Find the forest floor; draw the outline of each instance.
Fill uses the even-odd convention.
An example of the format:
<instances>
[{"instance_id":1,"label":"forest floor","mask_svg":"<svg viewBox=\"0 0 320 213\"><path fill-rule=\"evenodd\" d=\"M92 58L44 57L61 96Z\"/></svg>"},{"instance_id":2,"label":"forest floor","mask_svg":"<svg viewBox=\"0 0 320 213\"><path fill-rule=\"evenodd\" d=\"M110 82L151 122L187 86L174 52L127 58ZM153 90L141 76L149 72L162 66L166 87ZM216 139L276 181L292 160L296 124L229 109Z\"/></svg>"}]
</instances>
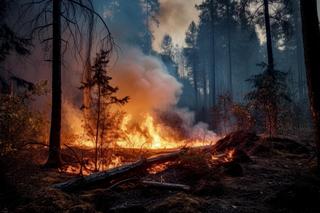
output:
<instances>
[{"instance_id":1,"label":"forest floor","mask_svg":"<svg viewBox=\"0 0 320 213\"><path fill-rule=\"evenodd\" d=\"M182 158L178 164L169 164L162 172L143 174L143 179L164 182L184 184L191 186L191 190L186 191L165 189L148 186L134 181L129 181L114 187L97 187L69 193L64 192L50 187L52 184L62 182L74 176L54 170L45 170L30 160L20 160L13 163L6 162L7 169L5 179L1 180L0 205L0 212L138 212L179 212L183 213L204 212L320 212L320 176L315 175L313 171L315 163L312 140L296 140L281 138L265 139L242 133L225 139L223 149L231 148L244 150L246 154L240 154L228 162L216 164L206 165L205 157L195 153L190 153ZM254 151L248 149L247 145L252 143L259 144ZM140 179L142 174L137 174Z\"/></svg>"}]
</instances>

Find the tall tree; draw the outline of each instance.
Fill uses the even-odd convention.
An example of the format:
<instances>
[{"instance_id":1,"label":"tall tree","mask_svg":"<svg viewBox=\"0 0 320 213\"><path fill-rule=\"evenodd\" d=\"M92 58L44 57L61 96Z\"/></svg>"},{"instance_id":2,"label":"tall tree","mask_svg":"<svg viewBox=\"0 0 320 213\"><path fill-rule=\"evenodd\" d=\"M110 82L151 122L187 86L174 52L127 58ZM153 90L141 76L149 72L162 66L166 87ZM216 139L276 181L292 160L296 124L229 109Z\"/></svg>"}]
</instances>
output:
<instances>
[{"instance_id":1,"label":"tall tree","mask_svg":"<svg viewBox=\"0 0 320 213\"><path fill-rule=\"evenodd\" d=\"M172 57L173 55L173 46L172 39L170 35L166 34L163 38L161 45L162 53L168 56Z\"/></svg>"},{"instance_id":2,"label":"tall tree","mask_svg":"<svg viewBox=\"0 0 320 213\"><path fill-rule=\"evenodd\" d=\"M226 2L226 6L227 24L227 34L228 44L227 42L228 50L228 68L229 74L228 72L229 91L228 91L232 100L233 98L233 91L232 86L233 88L232 79L232 54L231 50L232 40L231 36L232 20L232 14L231 9L232 11L233 1L231 0L227 0Z\"/></svg>"},{"instance_id":3,"label":"tall tree","mask_svg":"<svg viewBox=\"0 0 320 213\"><path fill-rule=\"evenodd\" d=\"M272 41L271 28L270 19L269 4L269 0L263 0L264 10L265 28L266 32L267 46L268 66L269 70L272 71L274 70L274 66L273 49Z\"/></svg>"},{"instance_id":4,"label":"tall tree","mask_svg":"<svg viewBox=\"0 0 320 213\"><path fill-rule=\"evenodd\" d=\"M54 0L52 4L53 4L52 21L52 99L51 122L49 144L49 154L48 159L46 165L49 167L59 167L61 164L61 156L60 152L61 142L60 138L61 134L61 73L61 15L61 0Z\"/></svg>"},{"instance_id":5,"label":"tall tree","mask_svg":"<svg viewBox=\"0 0 320 213\"><path fill-rule=\"evenodd\" d=\"M304 46L305 58L308 87L309 96L312 115L315 127L316 137L317 155L317 159L318 171L320 171L320 92L319 88L320 76L320 63L319 59L320 45L320 35L319 22L317 10L317 0L301 0L300 2L301 6L302 26Z\"/></svg>"},{"instance_id":6,"label":"tall tree","mask_svg":"<svg viewBox=\"0 0 320 213\"><path fill-rule=\"evenodd\" d=\"M103 140L108 123L107 122L110 105L117 104L123 105L127 103L130 97L119 98L115 96L118 91L118 88L111 85L110 81L112 80L108 72L107 67L109 60L111 51L109 50L106 51L102 50L98 53L93 66L92 66L90 71L92 75L91 81L81 87L81 89L85 89L86 87L90 87L94 94L95 99L91 105L93 112L91 116L94 121L93 135L95 138L95 170L98 171L98 151L99 141L102 148ZM91 125L85 127L92 129Z\"/></svg>"},{"instance_id":7,"label":"tall tree","mask_svg":"<svg viewBox=\"0 0 320 213\"><path fill-rule=\"evenodd\" d=\"M104 20L95 10L91 0L84 2L81 0L68 0L64 1L60 0L45 0L41 1L31 1L23 5L27 8L25 12L27 14L28 10L33 7L38 7L37 14L30 22L32 26L32 36L37 32L41 41L46 43L51 42L52 50L51 62L52 64L52 103L51 122L49 144L49 155L45 166L55 168L60 167L62 163L61 156L61 95L62 91L61 86L62 43L63 41L67 46L69 41L65 41L62 37L64 35L69 35L74 44L74 49L80 56L81 52L78 50L79 41L82 34L81 27L79 22L86 22L91 24L93 15L99 19L106 30L103 40L102 46L111 51L113 46L113 41L109 30ZM47 17L51 16L51 20ZM43 39L46 35L48 37Z\"/></svg>"},{"instance_id":8,"label":"tall tree","mask_svg":"<svg viewBox=\"0 0 320 213\"><path fill-rule=\"evenodd\" d=\"M197 110L199 102L199 91L198 84L199 80L198 79L197 60L197 37L198 29L195 23L195 22L192 21L186 33L186 36L185 41L187 45L187 46L184 50L184 54L188 60L188 66L191 70L191 75L194 88L195 100L195 109Z\"/></svg>"}]
</instances>

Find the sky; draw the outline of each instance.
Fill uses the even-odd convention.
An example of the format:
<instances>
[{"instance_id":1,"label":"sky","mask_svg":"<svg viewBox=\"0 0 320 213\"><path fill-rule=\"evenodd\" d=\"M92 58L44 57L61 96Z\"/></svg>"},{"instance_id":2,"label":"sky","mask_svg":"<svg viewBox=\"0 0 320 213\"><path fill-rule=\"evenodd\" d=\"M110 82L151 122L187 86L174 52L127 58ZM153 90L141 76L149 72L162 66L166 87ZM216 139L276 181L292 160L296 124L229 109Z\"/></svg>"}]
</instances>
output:
<instances>
[{"instance_id":1,"label":"sky","mask_svg":"<svg viewBox=\"0 0 320 213\"><path fill-rule=\"evenodd\" d=\"M194 5L199 4L203 1L201 0L160 0L160 13L159 20L160 24L159 27L152 26L152 29L154 33L155 40L154 41L153 46L155 50L159 50L162 39L165 34L169 34L172 38L174 43L183 46L184 44L185 34L189 26L192 21L198 22L198 12Z\"/></svg>"},{"instance_id":2,"label":"sky","mask_svg":"<svg viewBox=\"0 0 320 213\"><path fill-rule=\"evenodd\" d=\"M169 34L172 38L174 44L181 46L179 47L184 46L185 33L188 28L189 24L193 21L198 22L198 12L194 5L200 4L204 0L160 0L160 14L158 18L160 23L157 27L154 23L151 27L154 36L153 47L155 50L159 51L162 40L165 34ZM95 1L97 8L103 8L104 0L98 0L100 1ZM263 33L259 28L257 32L261 40L263 44ZM317 0L318 6L318 12L320 15L320 0ZM129 0L127 1L133 1Z\"/></svg>"}]
</instances>

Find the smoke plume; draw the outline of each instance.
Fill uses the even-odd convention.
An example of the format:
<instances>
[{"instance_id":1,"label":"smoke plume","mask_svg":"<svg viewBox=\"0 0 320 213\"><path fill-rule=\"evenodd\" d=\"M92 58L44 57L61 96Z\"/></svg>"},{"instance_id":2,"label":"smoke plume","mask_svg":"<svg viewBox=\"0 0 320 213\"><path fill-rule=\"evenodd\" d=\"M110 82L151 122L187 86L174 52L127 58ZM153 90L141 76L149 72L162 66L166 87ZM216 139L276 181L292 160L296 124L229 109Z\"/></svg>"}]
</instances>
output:
<instances>
[{"instance_id":1,"label":"smoke plume","mask_svg":"<svg viewBox=\"0 0 320 213\"><path fill-rule=\"evenodd\" d=\"M126 47L124 52L120 53L119 59L113 68L111 67L112 71L113 83L119 87L119 96L129 96L131 101L124 107L130 114L137 115L151 112L154 110L165 110L176 105L178 101L179 97L182 92L182 85L172 76L167 72L163 63L158 59L156 57L144 55L138 48Z\"/></svg>"}]
</instances>

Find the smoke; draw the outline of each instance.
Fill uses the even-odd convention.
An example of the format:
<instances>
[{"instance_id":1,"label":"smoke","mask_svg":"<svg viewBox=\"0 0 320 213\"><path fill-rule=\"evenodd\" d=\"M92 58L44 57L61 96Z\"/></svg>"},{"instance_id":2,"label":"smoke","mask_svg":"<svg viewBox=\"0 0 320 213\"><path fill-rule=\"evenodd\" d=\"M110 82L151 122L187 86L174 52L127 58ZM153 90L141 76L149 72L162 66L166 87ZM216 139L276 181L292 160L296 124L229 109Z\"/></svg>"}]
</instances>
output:
<instances>
[{"instance_id":1,"label":"smoke","mask_svg":"<svg viewBox=\"0 0 320 213\"><path fill-rule=\"evenodd\" d=\"M184 43L185 33L188 27L192 20L196 22L198 21L198 12L194 5L201 3L202 0L188 0L190 1L182 0L160 0L160 12L158 18L160 23L159 28L156 25L152 26L152 30L154 31L154 35L155 39L153 45L156 50L159 50L163 38L165 34L169 34L173 39L174 43L181 45L185 44Z\"/></svg>"},{"instance_id":2,"label":"smoke","mask_svg":"<svg viewBox=\"0 0 320 213\"><path fill-rule=\"evenodd\" d=\"M133 115L140 115L145 113L149 113L155 110L165 110L176 105L182 92L182 85L172 76L168 73L164 64L156 57L144 55L139 49L126 46L124 51L120 53L119 58L114 67L111 67L112 70L113 84L119 87L119 97L129 96L131 101L124 107L126 111Z\"/></svg>"}]
</instances>

